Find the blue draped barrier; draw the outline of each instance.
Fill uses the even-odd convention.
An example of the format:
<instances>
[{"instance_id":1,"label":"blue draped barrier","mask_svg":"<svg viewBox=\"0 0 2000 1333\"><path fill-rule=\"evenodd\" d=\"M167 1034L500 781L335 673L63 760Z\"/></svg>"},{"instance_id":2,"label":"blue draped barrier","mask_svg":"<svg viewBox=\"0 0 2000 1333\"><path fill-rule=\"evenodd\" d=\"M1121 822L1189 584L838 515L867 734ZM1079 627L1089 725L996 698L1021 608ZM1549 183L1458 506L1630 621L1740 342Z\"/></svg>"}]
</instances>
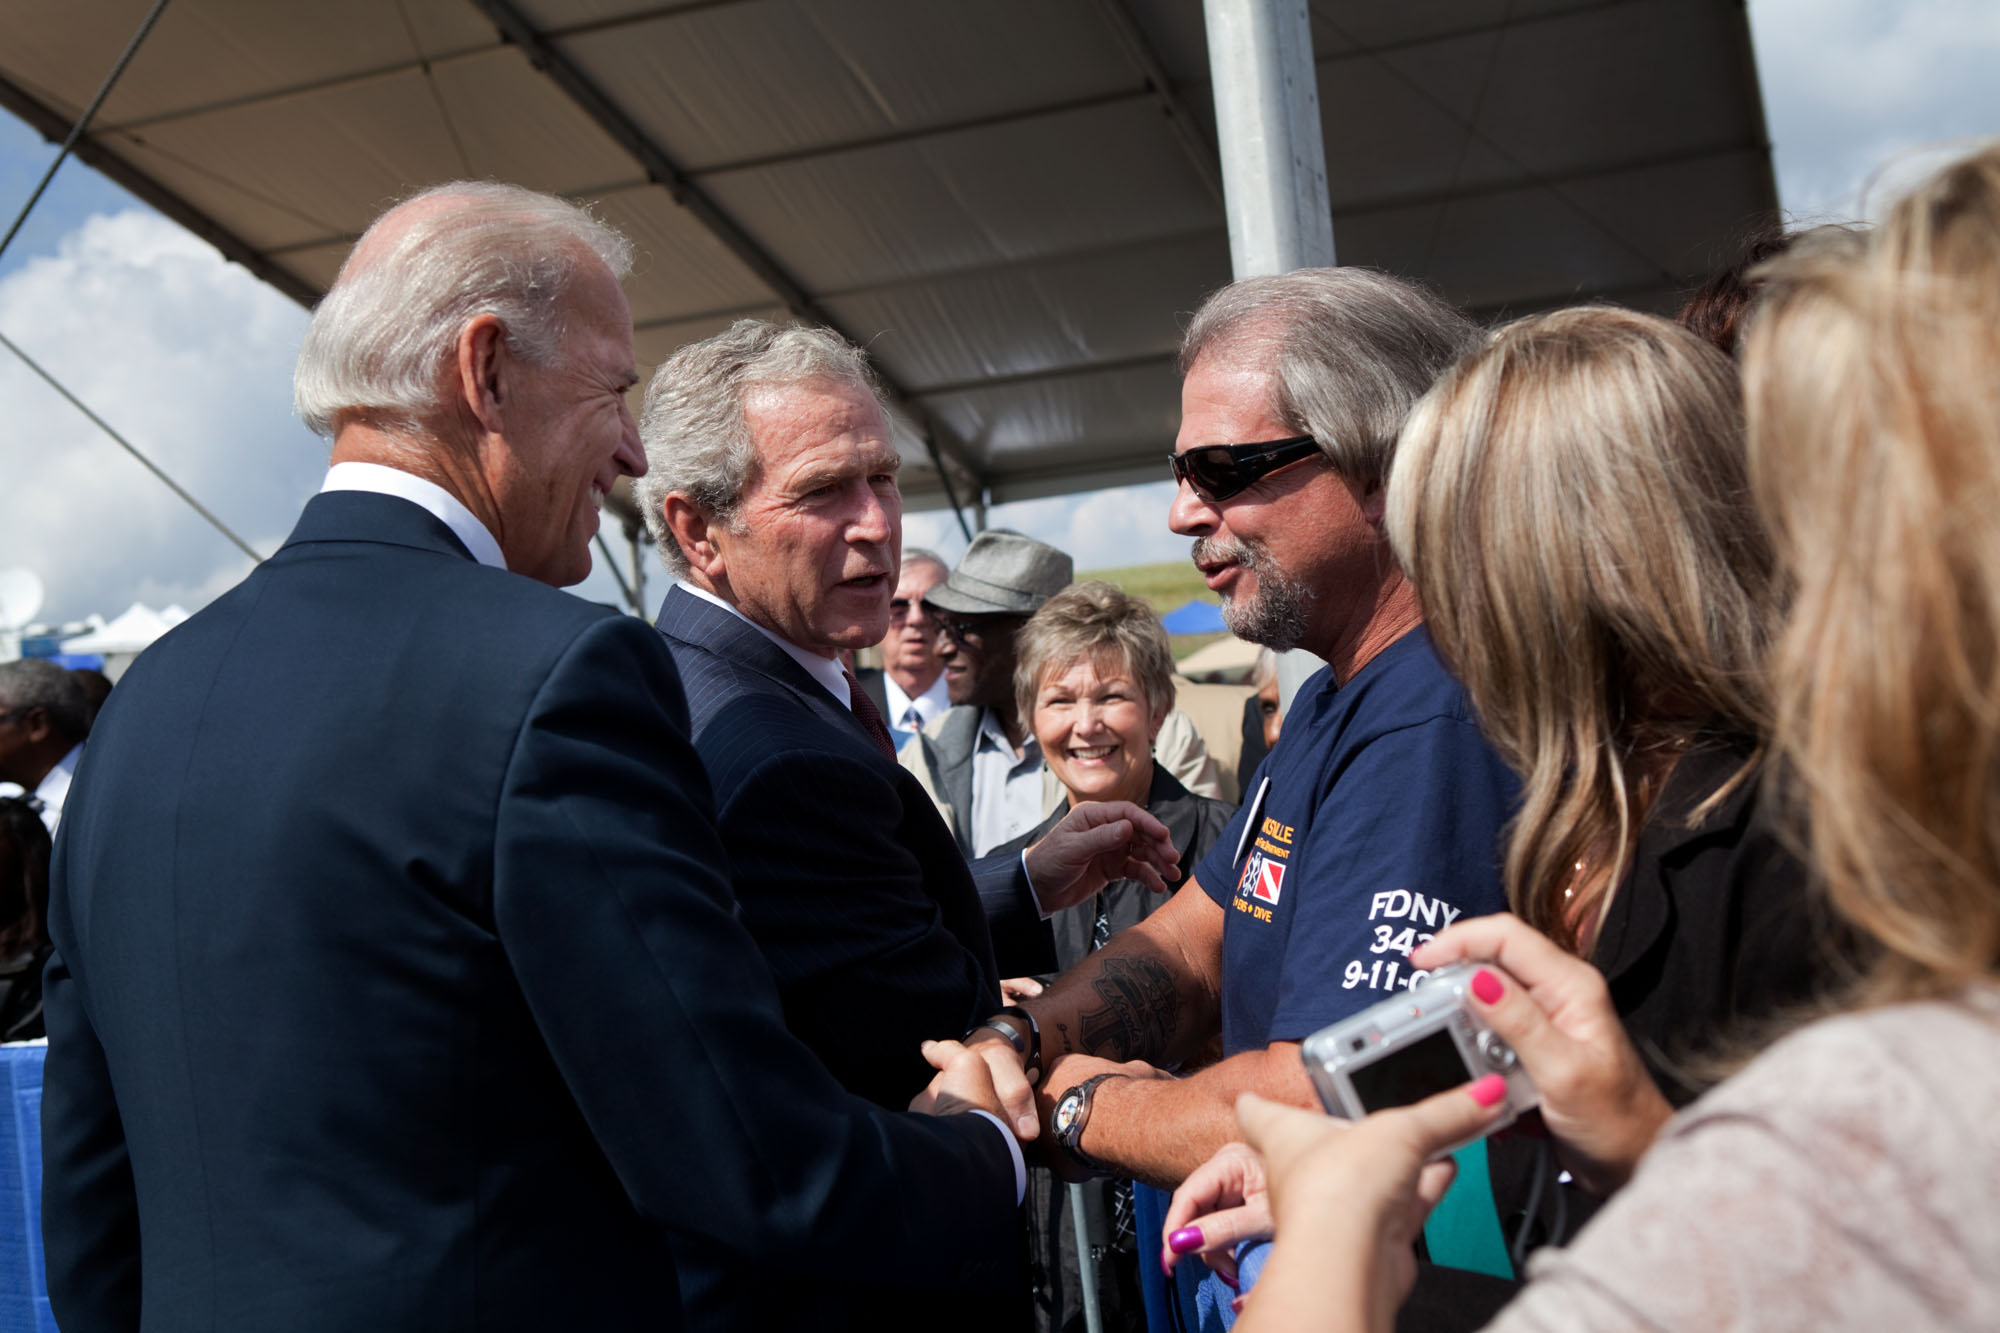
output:
<instances>
[{"instance_id":1,"label":"blue draped barrier","mask_svg":"<svg viewBox=\"0 0 2000 1333\"><path fill-rule=\"evenodd\" d=\"M0 1088L6 1095L0 1109L0 1333L56 1333L49 1306L42 1248L40 1201L42 1168L40 1124L45 1044L0 1044Z\"/></svg>"}]
</instances>

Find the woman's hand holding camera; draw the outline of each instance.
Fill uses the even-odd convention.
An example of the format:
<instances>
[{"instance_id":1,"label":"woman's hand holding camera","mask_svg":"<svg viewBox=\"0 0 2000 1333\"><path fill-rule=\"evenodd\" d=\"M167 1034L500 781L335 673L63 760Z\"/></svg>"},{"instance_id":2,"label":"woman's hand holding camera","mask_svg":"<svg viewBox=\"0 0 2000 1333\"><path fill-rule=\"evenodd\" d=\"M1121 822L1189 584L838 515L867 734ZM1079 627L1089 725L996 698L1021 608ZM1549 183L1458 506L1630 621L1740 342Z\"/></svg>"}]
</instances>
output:
<instances>
[{"instance_id":1,"label":"woman's hand holding camera","mask_svg":"<svg viewBox=\"0 0 2000 1333\"><path fill-rule=\"evenodd\" d=\"M1412 953L1413 964L1431 970L1459 961L1488 962L1498 965L1475 978L1472 988L1480 1017L1514 1049L1537 1088L1543 1121L1556 1141L1559 1159L1584 1188L1602 1197L1621 1187L1673 1111L1638 1058L1613 1007L1605 980L1593 965L1568 953L1512 915L1500 914L1458 923Z\"/></svg>"}]
</instances>

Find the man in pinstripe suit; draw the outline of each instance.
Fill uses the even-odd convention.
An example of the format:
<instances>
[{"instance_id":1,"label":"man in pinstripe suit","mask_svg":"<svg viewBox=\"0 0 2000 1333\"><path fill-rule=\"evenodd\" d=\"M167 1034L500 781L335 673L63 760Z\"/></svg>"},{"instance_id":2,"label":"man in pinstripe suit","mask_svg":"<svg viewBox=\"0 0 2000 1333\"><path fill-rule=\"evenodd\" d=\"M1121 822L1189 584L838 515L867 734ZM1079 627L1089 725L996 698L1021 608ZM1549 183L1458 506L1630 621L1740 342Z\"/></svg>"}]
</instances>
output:
<instances>
[{"instance_id":1,"label":"man in pinstripe suit","mask_svg":"<svg viewBox=\"0 0 2000 1333\"><path fill-rule=\"evenodd\" d=\"M919 1042L964 1033L1000 1007L992 949L973 874L916 778L896 764L883 721L835 655L881 641L899 565L901 504L890 426L861 352L827 331L748 320L674 355L649 385L641 432L650 462L640 498L664 561L678 578L657 620L687 690L695 745L709 773L744 920L777 975L787 1022L850 1090L889 1106L902 1107L931 1078ZM1129 842L1157 862L1173 855L1163 829L1137 808L1096 811L1031 852L1029 871L1013 861L981 870L999 876L1031 873L1051 910L1068 897L1094 891L1108 869L1124 874ZM683 1289L696 1324L781 1327L794 1299L825 1326L826 1287L789 1293L769 1275L719 1274L710 1255L689 1255L682 1263Z\"/></svg>"}]
</instances>

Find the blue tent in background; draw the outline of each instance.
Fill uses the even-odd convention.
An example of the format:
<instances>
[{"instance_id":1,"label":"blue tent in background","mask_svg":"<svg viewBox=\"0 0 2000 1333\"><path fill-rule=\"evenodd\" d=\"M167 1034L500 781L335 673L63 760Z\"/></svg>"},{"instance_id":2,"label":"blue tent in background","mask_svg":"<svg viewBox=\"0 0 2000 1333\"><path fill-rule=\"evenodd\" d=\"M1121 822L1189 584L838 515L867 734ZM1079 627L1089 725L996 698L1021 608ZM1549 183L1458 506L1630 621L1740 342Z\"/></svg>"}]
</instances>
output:
<instances>
[{"instance_id":1,"label":"blue tent in background","mask_svg":"<svg viewBox=\"0 0 2000 1333\"><path fill-rule=\"evenodd\" d=\"M1222 632L1226 628L1218 604L1206 601L1191 600L1163 617L1162 623L1170 635L1196 634Z\"/></svg>"}]
</instances>

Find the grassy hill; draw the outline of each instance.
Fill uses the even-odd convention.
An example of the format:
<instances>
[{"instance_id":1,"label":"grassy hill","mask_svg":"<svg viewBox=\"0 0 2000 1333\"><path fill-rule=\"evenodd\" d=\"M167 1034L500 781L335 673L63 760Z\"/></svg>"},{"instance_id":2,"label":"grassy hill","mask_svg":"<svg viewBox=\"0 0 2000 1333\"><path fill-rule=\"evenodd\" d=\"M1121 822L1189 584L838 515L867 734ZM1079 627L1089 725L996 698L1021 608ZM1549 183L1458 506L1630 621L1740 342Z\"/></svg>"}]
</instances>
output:
<instances>
[{"instance_id":1,"label":"grassy hill","mask_svg":"<svg viewBox=\"0 0 2000 1333\"><path fill-rule=\"evenodd\" d=\"M1143 598L1162 616L1191 600L1218 602L1190 561L1184 560L1172 562L1112 569L1079 572L1078 579L1099 579L1116 584L1129 594ZM1171 642L1176 660L1213 641L1227 636L1221 633L1172 636Z\"/></svg>"}]
</instances>

